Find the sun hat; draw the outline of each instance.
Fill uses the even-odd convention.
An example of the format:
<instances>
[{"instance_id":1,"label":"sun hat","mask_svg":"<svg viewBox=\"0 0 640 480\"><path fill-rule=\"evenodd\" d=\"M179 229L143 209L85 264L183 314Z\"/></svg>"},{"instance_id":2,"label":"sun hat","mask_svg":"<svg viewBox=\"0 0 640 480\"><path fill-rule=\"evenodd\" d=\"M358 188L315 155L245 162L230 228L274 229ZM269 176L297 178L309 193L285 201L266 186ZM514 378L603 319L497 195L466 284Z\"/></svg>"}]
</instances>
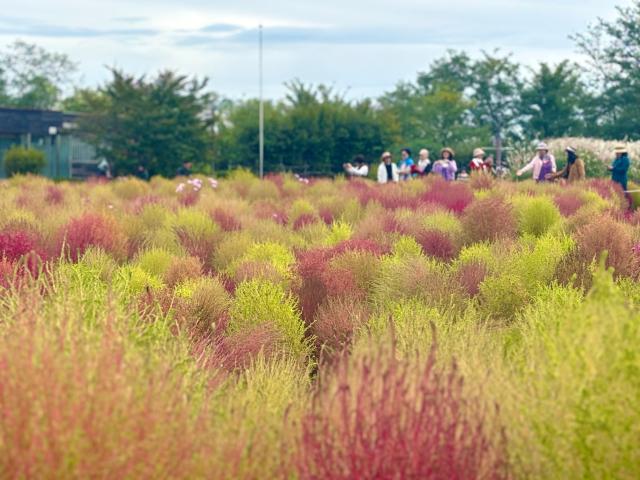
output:
<instances>
[{"instance_id":1,"label":"sun hat","mask_svg":"<svg viewBox=\"0 0 640 480\"><path fill-rule=\"evenodd\" d=\"M628 151L627 147L623 146L619 146L615 148L614 153L618 153L622 154L624 153L628 153Z\"/></svg>"},{"instance_id":2,"label":"sun hat","mask_svg":"<svg viewBox=\"0 0 640 480\"><path fill-rule=\"evenodd\" d=\"M566 152L570 152L576 154L577 154L577 152L575 148L571 146L568 146L565 150Z\"/></svg>"},{"instance_id":3,"label":"sun hat","mask_svg":"<svg viewBox=\"0 0 640 480\"><path fill-rule=\"evenodd\" d=\"M548 145L546 143L542 142L540 142L537 147L536 150L537 151L548 151L549 149Z\"/></svg>"},{"instance_id":4,"label":"sun hat","mask_svg":"<svg viewBox=\"0 0 640 480\"><path fill-rule=\"evenodd\" d=\"M485 156L486 155L485 151L481 148L476 148L473 152L473 157Z\"/></svg>"},{"instance_id":5,"label":"sun hat","mask_svg":"<svg viewBox=\"0 0 640 480\"><path fill-rule=\"evenodd\" d=\"M383 153L381 157L382 160L386 159L387 157L392 158L392 156L390 152L387 151Z\"/></svg>"},{"instance_id":6,"label":"sun hat","mask_svg":"<svg viewBox=\"0 0 640 480\"><path fill-rule=\"evenodd\" d=\"M455 156L455 153L453 149L448 147L446 147L441 150L441 157L444 152L449 152L452 157Z\"/></svg>"}]
</instances>

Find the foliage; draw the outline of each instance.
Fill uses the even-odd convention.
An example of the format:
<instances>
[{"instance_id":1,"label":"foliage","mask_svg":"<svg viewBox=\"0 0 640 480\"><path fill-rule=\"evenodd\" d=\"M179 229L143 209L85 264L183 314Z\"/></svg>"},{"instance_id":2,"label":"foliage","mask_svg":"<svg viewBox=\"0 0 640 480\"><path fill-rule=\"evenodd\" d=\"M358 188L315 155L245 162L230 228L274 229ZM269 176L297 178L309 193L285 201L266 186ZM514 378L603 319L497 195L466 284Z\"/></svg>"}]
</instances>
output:
<instances>
[{"instance_id":1,"label":"foliage","mask_svg":"<svg viewBox=\"0 0 640 480\"><path fill-rule=\"evenodd\" d=\"M155 79L137 78L112 69L112 80L100 89L100 95L87 98L89 114L82 117L81 127L100 154L112 163L117 174L134 174L138 165L144 165L152 175L173 176L184 161L201 166L206 163L208 148L208 131L211 126L211 120L203 120L204 115L211 107L214 97L204 92L206 81L191 80L186 77L167 71L160 73Z\"/></svg>"},{"instance_id":2,"label":"foliage","mask_svg":"<svg viewBox=\"0 0 640 480\"><path fill-rule=\"evenodd\" d=\"M6 174L10 177L19 174L40 174L46 165L46 161L44 152L35 149L31 149L15 146L7 150L4 155L4 166Z\"/></svg>"}]
</instances>

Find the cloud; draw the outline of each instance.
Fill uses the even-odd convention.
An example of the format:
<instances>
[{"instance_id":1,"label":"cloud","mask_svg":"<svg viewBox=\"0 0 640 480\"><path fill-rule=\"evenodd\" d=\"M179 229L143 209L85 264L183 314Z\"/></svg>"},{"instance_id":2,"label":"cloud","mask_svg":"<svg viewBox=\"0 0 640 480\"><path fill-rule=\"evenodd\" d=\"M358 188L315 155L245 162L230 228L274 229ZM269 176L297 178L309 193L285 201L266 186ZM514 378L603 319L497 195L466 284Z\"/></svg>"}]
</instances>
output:
<instances>
[{"instance_id":1,"label":"cloud","mask_svg":"<svg viewBox=\"0 0 640 480\"><path fill-rule=\"evenodd\" d=\"M121 37L125 36L130 37L156 35L161 32L157 30L146 28L118 28L104 29L74 26L69 26L39 23L24 19L6 19L0 19L0 35L10 35L40 37L75 38L102 37Z\"/></svg>"}]
</instances>

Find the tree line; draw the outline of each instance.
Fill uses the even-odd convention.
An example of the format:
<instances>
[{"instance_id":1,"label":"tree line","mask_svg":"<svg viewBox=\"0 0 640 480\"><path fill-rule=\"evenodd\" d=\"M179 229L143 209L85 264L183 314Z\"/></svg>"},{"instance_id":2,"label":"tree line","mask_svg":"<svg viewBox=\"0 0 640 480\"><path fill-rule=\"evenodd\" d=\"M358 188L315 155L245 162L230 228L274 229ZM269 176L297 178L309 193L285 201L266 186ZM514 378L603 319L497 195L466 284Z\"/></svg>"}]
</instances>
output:
<instances>
[{"instance_id":1,"label":"tree line","mask_svg":"<svg viewBox=\"0 0 640 480\"><path fill-rule=\"evenodd\" d=\"M330 174L340 171L343 163L360 152L376 162L383 149L453 147L464 162L475 146L496 146L498 158L502 147L510 142L568 136L639 140L640 132L640 0L635 0L630 7L617 7L617 18L611 21L600 20L574 39L577 49L590 60L583 66L567 60L556 64L542 63L531 69L516 62L511 55L499 51L485 52L477 59L462 51L449 51L409 82L398 83L395 88L374 99L350 100L330 86L306 84L297 79L286 84L286 97L265 103L265 171L293 171L310 174ZM196 79L167 70L154 77L136 77L114 69L108 82L97 89L77 89L70 95L64 96L78 67L68 57L17 41L0 55L0 105L36 108L60 108L80 114L81 133L112 163L117 174L131 173L142 164L153 174L172 175L183 161L191 161L201 172L223 171L237 167L258 168L258 99L230 101L209 90L207 79Z\"/></svg>"}]
</instances>

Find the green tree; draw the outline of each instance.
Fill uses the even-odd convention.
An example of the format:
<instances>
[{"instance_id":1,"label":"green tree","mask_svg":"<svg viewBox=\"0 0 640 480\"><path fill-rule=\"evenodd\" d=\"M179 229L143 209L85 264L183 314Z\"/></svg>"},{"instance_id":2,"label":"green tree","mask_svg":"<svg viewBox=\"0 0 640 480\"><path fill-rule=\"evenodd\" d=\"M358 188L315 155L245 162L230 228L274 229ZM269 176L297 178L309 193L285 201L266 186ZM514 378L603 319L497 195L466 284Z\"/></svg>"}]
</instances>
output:
<instances>
[{"instance_id":1,"label":"green tree","mask_svg":"<svg viewBox=\"0 0 640 480\"><path fill-rule=\"evenodd\" d=\"M81 117L80 124L83 131L101 154L113 164L116 174L132 174L139 163L145 165L152 174L173 176L182 162L189 161L202 168L207 165L210 145L210 130L215 119L210 113L215 96L205 92L207 82L188 78L170 71L161 72L155 79L148 80L144 77L137 78L112 69L113 79L95 94L84 94L82 110L89 112Z\"/></svg>"},{"instance_id":2,"label":"green tree","mask_svg":"<svg viewBox=\"0 0 640 480\"><path fill-rule=\"evenodd\" d=\"M640 102L640 0L635 0L630 7L617 7L618 17L611 21L601 19L584 34L575 37L579 48L589 59L599 101L594 107L594 121L603 137L619 139L627 137L635 140L640 139L640 115L638 115L638 106Z\"/></svg>"},{"instance_id":3,"label":"green tree","mask_svg":"<svg viewBox=\"0 0 640 480\"><path fill-rule=\"evenodd\" d=\"M287 93L283 102L265 102L265 171L286 171L291 170L302 173L329 174L341 171L343 163L359 153L365 154L372 161L376 161L387 143L395 141L393 119L389 119L368 100L350 102L327 86L305 85L297 79L287 84ZM221 160L224 168L243 166L257 170L258 150L258 101L253 99L227 105L216 140L216 157Z\"/></svg>"},{"instance_id":4,"label":"green tree","mask_svg":"<svg viewBox=\"0 0 640 480\"><path fill-rule=\"evenodd\" d=\"M522 83L520 79L520 66L511 60L511 56L499 56L495 51L493 55L483 51L483 58L473 63L472 70L472 83L473 93L471 98L475 103L472 111L479 125L484 125L489 128L496 147L496 159L499 164L501 157L503 140L518 124L520 113L520 93L522 89Z\"/></svg>"},{"instance_id":5,"label":"green tree","mask_svg":"<svg viewBox=\"0 0 640 480\"><path fill-rule=\"evenodd\" d=\"M17 107L49 109L57 106L65 89L72 85L74 75L77 69L77 65L71 61L67 55L49 52L39 46L18 40L12 44L4 51L0 53L0 100L4 105Z\"/></svg>"},{"instance_id":6,"label":"green tree","mask_svg":"<svg viewBox=\"0 0 640 480\"><path fill-rule=\"evenodd\" d=\"M524 128L528 136L538 138L545 138L580 135L584 131L583 118L581 108L586 97L585 87L580 78L581 72L578 66L566 60L554 67L542 62L522 92L522 113L525 119Z\"/></svg>"}]
</instances>

